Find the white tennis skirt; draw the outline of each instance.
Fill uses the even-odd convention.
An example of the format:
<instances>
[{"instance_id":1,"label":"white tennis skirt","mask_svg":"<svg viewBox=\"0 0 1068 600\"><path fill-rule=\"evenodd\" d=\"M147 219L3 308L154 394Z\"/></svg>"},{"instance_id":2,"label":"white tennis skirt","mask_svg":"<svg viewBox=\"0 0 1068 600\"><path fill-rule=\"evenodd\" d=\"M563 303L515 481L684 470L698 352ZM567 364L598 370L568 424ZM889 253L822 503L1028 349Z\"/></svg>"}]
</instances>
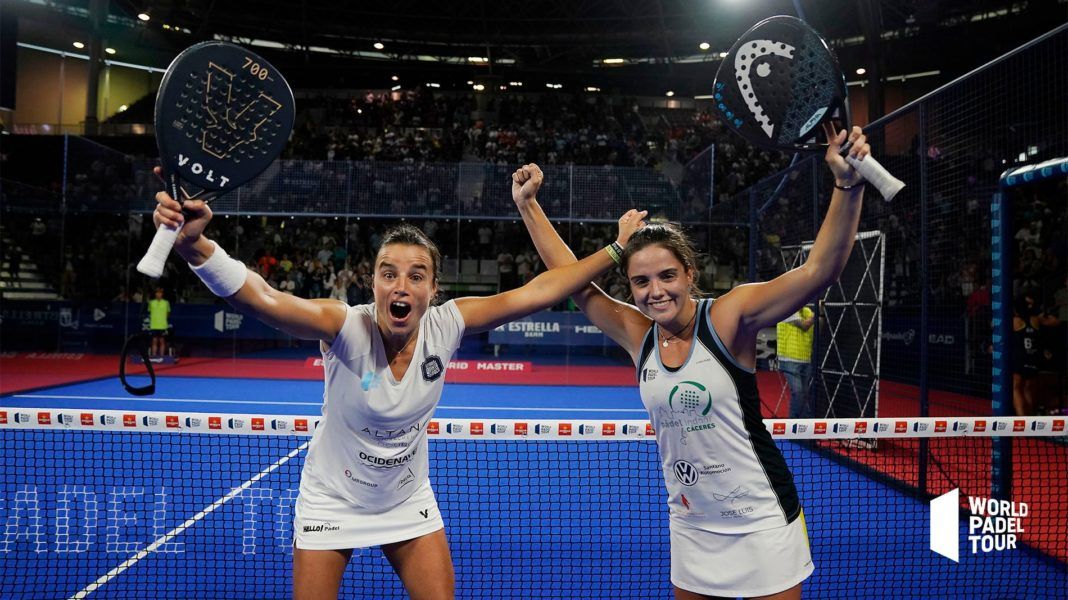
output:
<instances>
[{"instance_id":1,"label":"white tennis skirt","mask_svg":"<svg viewBox=\"0 0 1068 600\"><path fill-rule=\"evenodd\" d=\"M724 597L747 597L769 595L790 589L810 576L814 569L803 512L794 522L782 527L744 534L723 534L696 529L671 519L670 524L671 556L671 581L677 588L701 594Z\"/></svg>"},{"instance_id":2,"label":"white tennis skirt","mask_svg":"<svg viewBox=\"0 0 1068 600\"><path fill-rule=\"evenodd\" d=\"M425 480L423 484L405 501L395 506L383 509L372 509L353 504L311 486L302 486L296 502L294 522L294 539L296 548L315 550L336 550L372 547L416 538L445 528L429 480Z\"/></svg>"}]
</instances>

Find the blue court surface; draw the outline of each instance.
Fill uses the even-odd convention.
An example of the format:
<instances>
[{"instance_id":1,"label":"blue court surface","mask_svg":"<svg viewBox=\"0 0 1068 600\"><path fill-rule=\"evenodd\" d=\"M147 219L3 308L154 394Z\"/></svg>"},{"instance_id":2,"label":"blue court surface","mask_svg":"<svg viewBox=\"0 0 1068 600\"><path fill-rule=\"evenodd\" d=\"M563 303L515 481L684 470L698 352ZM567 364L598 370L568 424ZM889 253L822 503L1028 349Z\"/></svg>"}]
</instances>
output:
<instances>
[{"instance_id":1,"label":"blue court surface","mask_svg":"<svg viewBox=\"0 0 1068 600\"><path fill-rule=\"evenodd\" d=\"M142 598L146 589L159 598L284 598L290 594L292 510L308 438L288 435L250 436L136 432L0 430L6 447L0 477L0 598ZM446 525L456 570L458 598L672 598L665 496L656 445L651 441L436 440L430 442L432 481ZM1028 549L971 555L962 522L961 562L956 564L928 550L928 503L873 480L819 452L788 441L778 441L798 483L817 570L805 587L805 598L1068 598L1068 578L1064 566ZM154 398L129 398L115 380L90 382L0 398L1 406L296 415L318 415L322 382L187 378L161 378ZM634 387L552 387L448 384L437 414L438 418L639 420L645 417ZM343 598L400 598L405 596L378 549L355 553L343 587Z\"/></svg>"}]
</instances>

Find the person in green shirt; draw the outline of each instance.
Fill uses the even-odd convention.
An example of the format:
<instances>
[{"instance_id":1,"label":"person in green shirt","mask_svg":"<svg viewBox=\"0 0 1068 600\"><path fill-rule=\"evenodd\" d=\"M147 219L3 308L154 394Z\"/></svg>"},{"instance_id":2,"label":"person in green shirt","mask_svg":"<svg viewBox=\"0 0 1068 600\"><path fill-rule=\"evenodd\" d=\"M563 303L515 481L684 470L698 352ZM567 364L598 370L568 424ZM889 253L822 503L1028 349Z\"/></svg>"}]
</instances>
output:
<instances>
[{"instance_id":1,"label":"person in green shirt","mask_svg":"<svg viewBox=\"0 0 1068 600\"><path fill-rule=\"evenodd\" d=\"M171 309L169 301L163 298L164 292L163 287L157 287L155 291L155 297L149 303L150 330L153 333L150 356L164 356L166 351L165 340L165 336L169 328L169 316Z\"/></svg>"},{"instance_id":2,"label":"person in green shirt","mask_svg":"<svg viewBox=\"0 0 1068 600\"><path fill-rule=\"evenodd\" d=\"M809 391L812 378L812 364L811 364L815 316L814 312L809 306L803 306L787 319L777 324L777 349L779 370L784 374L791 391L789 418L794 419L815 417Z\"/></svg>"}]
</instances>

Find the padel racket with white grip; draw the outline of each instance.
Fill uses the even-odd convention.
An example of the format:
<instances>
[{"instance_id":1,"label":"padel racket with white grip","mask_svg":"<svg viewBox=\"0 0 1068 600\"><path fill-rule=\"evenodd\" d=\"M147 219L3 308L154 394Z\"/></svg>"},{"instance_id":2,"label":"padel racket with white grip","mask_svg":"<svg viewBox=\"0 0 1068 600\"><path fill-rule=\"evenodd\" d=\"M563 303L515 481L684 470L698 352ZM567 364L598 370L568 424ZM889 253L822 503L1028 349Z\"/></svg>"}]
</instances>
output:
<instances>
[{"instance_id":1,"label":"padel racket with white grip","mask_svg":"<svg viewBox=\"0 0 1068 600\"><path fill-rule=\"evenodd\" d=\"M164 179L171 197L181 202L184 197L211 200L247 182L266 169L281 153L292 131L295 115L293 93L281 73L260 56L234 44L214 41L195 44L180 53L168 67L158 92L155 107L155 128ZM162 274L165 262L182 228L160 226L146 254L136 267L139 272L154 278Z\"/></svg>"},{"instance_id":2,"label":"padel racket with white grip","mask_svg":"<svg viewBox=\"0 0 1068 600\"><path fill-rule=\"evenodd\" d=\"M733 130L755 146L784 151L826 151L827 145L821 123L837 118L848 131L850 124L847 85L837 59L823 38L802 20L788 16L775 16L760 22L744 34L730 49L719 68L714 82L714 101L723 121ZM846 160L889 201L904 187L904 183L889 173L871 155L860 161L847 156Z\"/></svg>"}]
</instances>

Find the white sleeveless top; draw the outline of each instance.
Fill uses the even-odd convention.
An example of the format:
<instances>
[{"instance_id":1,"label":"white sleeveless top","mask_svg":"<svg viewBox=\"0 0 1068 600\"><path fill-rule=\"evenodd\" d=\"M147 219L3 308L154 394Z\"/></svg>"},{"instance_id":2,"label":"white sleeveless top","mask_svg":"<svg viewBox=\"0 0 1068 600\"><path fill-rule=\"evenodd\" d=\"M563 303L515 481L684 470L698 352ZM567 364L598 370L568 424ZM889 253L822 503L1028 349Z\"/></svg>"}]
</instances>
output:
<instances>
[{"instance_id":1,"label":"white sleeveless top","mask_svg":"<svg viewBox=\"0 0 1068 600\"><path fill-rule=\"evenodd\" d=\"M392 507L404 501L428 479L427 426L443 390L446 366L459 346L465 327L462 317L453 300L442 305L430 307L421 320L410 365L400 381L395 380L387 362L383 340L376 324L374 304L350 306L342 330L329 348L322 344L325 379L323 417L313 435L302 474L302 485L313 485L352 503L369 508Z\"/></svg>"},{"instance_id":2,"label":"white sleeveless top","mask_svg":"<svg viewBox=\"0 0 1068 600\"><path fill-rule=\"evenodd\" d=\"M699 316L689 356L680 368L669 370L661 361L654 325L644 339L638 364L638 379L642 401L649 413L656 434L668 496L670 516L694 528L721 533L747 533L785 525L796 519L801 509L790 471L762 420L754 371L741 367L719 339L707 314L711 301L703 300L698 303Z\"/></svg>"}]
</instances>

